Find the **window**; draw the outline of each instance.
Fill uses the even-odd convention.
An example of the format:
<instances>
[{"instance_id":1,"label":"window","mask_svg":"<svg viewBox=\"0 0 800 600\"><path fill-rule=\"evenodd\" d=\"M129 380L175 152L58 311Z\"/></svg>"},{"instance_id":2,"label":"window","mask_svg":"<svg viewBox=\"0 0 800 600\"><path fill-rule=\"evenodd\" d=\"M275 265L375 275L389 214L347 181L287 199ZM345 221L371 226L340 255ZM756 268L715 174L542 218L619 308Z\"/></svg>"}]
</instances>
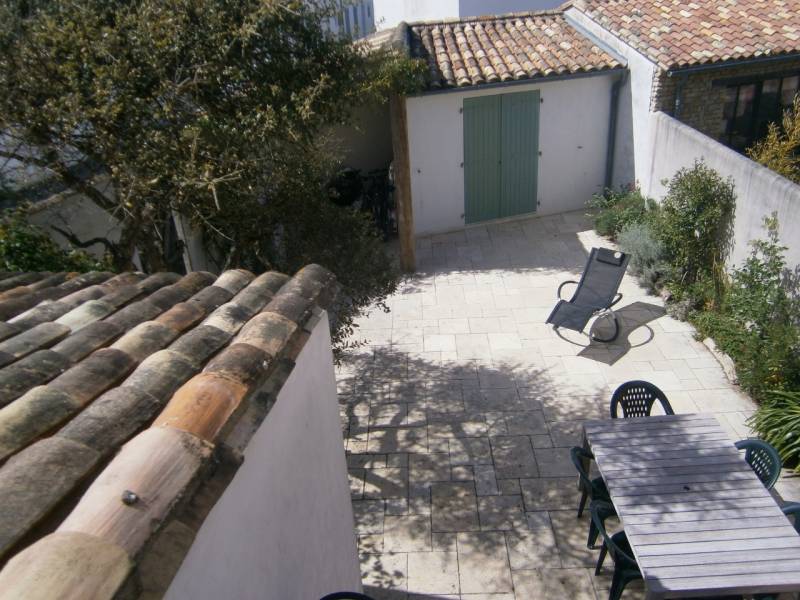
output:
<instances>
[{"instance_id":1,"label":"window","mask_svg":"<svg viewBox=\"0 0 800 600\"><path fill-rule=\"evenodd\" d=\"M766 135L769 122L780 122L783 111L791 106L795 95L800 91L800 76L794 75L760 81L727 85L724 94L723 117L725 125L722 142L741 152Z\"/></svg>"}]
</instances>

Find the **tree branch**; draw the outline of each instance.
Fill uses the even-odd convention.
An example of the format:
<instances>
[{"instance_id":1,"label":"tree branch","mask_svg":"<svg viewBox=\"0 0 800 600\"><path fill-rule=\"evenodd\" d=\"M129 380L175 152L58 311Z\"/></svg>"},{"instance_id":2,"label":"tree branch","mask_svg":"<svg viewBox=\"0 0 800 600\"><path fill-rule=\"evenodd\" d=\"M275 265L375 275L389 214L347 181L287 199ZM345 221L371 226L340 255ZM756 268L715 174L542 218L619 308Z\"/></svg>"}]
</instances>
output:
<instances>
[{"instance_id":1,"label":"tree branch","mask_svg":"<svg viewBox=\"0 0 800 600\"><path fill-rule=\"evenodd\" d=\"M103 245L112 256L116 265L121 256L120 251L117 245L104 237L97 237L86 240L81 240L73 233L54 225L49 225L52 229L63 236L73 246L83 249L91 247L92 245L99 244Z\"/></svg>"},{"instance_id":2,"label":"tree branch","mask_svg":"<svg viewBox=\"0 0 800 600\"><path fill-rule=\"evenodd\" d=\"M75 191L82 193L101 208L109 212L117 208L117 205L98 190L89 182L75 175L67 166L60 163L52 163L36 157L24 155L0 149L0 157L16 160L23 163L39 167L50 171L60 178L63 183Z\"/></svg>"}]
</instances>

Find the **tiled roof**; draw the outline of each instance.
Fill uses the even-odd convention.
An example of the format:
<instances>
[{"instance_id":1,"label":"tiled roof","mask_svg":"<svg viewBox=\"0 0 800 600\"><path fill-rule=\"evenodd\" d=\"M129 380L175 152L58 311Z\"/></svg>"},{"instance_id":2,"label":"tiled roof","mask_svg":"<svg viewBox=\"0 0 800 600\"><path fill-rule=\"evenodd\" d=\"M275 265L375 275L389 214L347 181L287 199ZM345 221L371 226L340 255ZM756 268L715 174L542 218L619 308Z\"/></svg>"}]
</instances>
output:
<instances>
[{"instance_id":1,"label":"tiled roof","mask_svg":"<svg viewBox=\"0 0 800 600\"><path fill-rule=\"evenodd\" d=\"M574 0L572 5L602 26L654 61L665 70L710 63L800 52L800 2L796 0L699 0L695 2L683 2L675 0Z\"/></svg>"},{"instance_id":2,"label":"tiled roof","mask_svg":"<svg viewBox=\"0 0 800 600\"><path fill-rule=\"evenodd\" d=\"M428 63L430 74L430 88L457 87L504 82L611 69L622 66L616 60L570 26L560 12L531 12L500 16L471 18L451 21L410 24L411 56L424 59Z\"/></svg>"},{"instance_id":3,"label":"tiled roof","mask_svg":"<svg viewBox=\"0 0 800 600\"><path fill-rule=\"evenodd\" d=\"M291 278L273 271L257 277L244 270L230 270L217 277L209 273L171 274L0 274L0 424L0 564L11 558L0 575L0 598L26 596L25 586L38 579L29 569L61 575L70 557L87 551L89 564L111 562L92 580L57 583L60 597L106 597L111 595L80 593L102 583L116 590L136 562L144 546L192 485L195 489L217 446L239 419L255 392L286 378L286 370L308 336L305 327L317 307L327 307L336 291L335 277L322 267L310 264ZM132 490L143 502L133 507L119 497L123 490ZM266 403L258 402L263 420ZM68 595L63 586L75 585Z\"/></svg>"}]
</instances>

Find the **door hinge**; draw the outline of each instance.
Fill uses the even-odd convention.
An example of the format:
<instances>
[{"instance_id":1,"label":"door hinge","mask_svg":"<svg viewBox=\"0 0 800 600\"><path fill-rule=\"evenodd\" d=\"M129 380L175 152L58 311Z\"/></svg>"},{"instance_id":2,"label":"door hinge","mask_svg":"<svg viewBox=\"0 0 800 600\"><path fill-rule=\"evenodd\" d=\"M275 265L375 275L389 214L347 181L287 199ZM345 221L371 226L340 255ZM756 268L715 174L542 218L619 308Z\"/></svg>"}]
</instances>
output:
<instances>
[{"instance_id":1,"label":"door hinge","mask_svg":"<svg viewBox=\"0 0 800 600\"><path fill-rule=\"evenodd\" d=\"M459 109L459 113L462 114L463 114L463 107L460 107Z\"/></svg>"},{"instance_id":2,"label":"door hinge","mask_svg":"<svg viewBox=\"0 0 800 600\"><path fill-rule=\"evenodd\" d=\"M544 98L542 97L540 97L540 104L544 102Z\"/></svg>"},{"instance_id":3,"label":"door hinge","mask_svg":"<svg viewBox=\"0 0 800 600\"><path fill-rule=\"evenodd\" d=\"M461 169L462 168L464 168L464 164L462 161L460 164Z\"/></svg>"},{"instance_id":4,"label":"door hinge","mask_svg":"<svg viewBox=\"0 0 800 600\"><path fill-rule=\"evenodd\" d=\"M542 151L539 151L538 154L541 158L542 155Z\"/></svg>"}]
</instances>

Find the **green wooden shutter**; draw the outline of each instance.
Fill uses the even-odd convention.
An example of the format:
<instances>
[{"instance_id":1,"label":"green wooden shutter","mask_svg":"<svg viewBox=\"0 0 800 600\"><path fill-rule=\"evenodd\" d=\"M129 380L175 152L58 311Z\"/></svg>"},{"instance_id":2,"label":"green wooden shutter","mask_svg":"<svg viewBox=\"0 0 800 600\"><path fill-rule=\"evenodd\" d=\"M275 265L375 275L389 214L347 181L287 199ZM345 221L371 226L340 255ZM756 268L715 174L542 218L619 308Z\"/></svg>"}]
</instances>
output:
<instances>
[{"instance_id":1,"label":"green wooden shutter","mask_svg":"<svg viewBox=\"0 0 800 600\"><path fill-rule=\"evenodd\" d=\"M538 91L525 92L464 99L464 162L465 220L467 224L534 212L537 205L539 110L540 97Z\"/></svg>"},{"instance_id":2,"label":"green wooden shutter","mask_svg":"<svg viewBox=\"0 0 800 600\"><path fill-rule=\"evenodd\" d=\"M535 212L537 203L538 149L539 127L539 91L515 93L502 95L502 108L501 192L500 216L505 217Z\"/></svg>"},{"instance_id":3,"label":"green wooden shutter","mask_svg":"<svg viewBox=\"0 0 800 600\"><path fill-rule=\"evenodd\" d=\"M500 197L501 115L501 97L498 95L464 99L463 108L464 154L465 198L465 219L467 224L500 218Z\"/></svg>"}]
</instances>

